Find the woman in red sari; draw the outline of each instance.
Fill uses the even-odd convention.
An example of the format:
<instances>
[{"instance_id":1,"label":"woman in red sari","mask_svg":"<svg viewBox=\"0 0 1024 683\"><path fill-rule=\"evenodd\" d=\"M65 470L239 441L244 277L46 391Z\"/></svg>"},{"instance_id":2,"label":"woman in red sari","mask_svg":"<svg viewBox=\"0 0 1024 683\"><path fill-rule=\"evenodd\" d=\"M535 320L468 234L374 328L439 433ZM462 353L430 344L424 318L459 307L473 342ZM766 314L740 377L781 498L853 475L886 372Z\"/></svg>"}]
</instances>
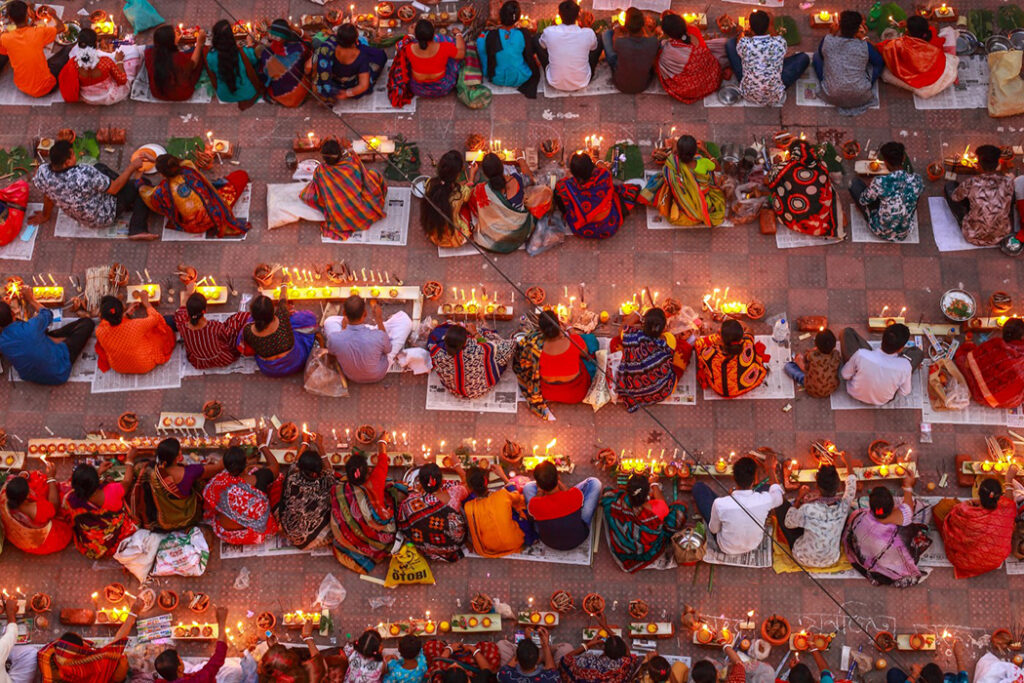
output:
<instances>
[{"instance_id":1,"label":"woman in red sari","mask_svg":"<svg viewBox=\"0 0 1024 683\"><path fill-rule=\"evenodd\" d=\"M278 531L278 524L272 514L271 487L278 479L280 467L270 449L264 446L261 450L267 462L267 467L255 467L246 471L246 455L240 447L229 447L223 457L224 469L212 478L203 491L206 521L212 525L215 535L220 539L232 545L259 545Z\"/></svg>"},{"instance_id":2,"label":"woman in red sari","mask_svg":"<svg viewBox=\"0 0 1024 683\"><path fill-rule=\"evenodd\" d=\"M656 65L659 81L667 93L678 100L687 103L691 103L717 91L721 83L721 66L706 44L699 29L694 26L688 26L683 18L674 13L668 12L662 16L662 31L668 39L663 43Z\"/></svg>"},{"instance_id":3,"label":"woman in red sari","mask_svg":"<svg viewBox=\"0 0 1024 683\"><path fill-rule=\"evenodd\" d=\"M1024 502L1024 496L1019 489L1015 490L1013 484L1018 470L1014 464L1007 472L1005 485L1012 490L1004 496L1004 486L995 478L984 479L978 487L978 500L958 501L952 498L943 499L932 508L932 516L943 540L947 557L953 566L955 578L959 579L977 576L999 568L1010 554L1018 502Z\"/></svg>"},{"instance_id":4,"label":"woman in red sari","mask_svg":"<svg viewBox=\"0 0 1024 683\"><path fill-rule=\"evenodd\" d=\"M443 673L450 669L459 668L467 672L472 680L476 680L479 675L485 671L496 673L501 665L500 651L495 643L487 641L480 642L475 646L459 643L446 643L440 640L431 640L424 643L422 650L428 664L428 671L424 680L428 683L437 683L442 680Z\"/></svg>"},{"instance_id":5,"label":"woman in red sari","mask_svg":"<svg viewBox=\"0 0 1024 683\"><path fill-rule=\"evenodd\" d=\"M809 142L802 139L794 139L785 152L786 158L779 163L774 163L769 171L767 185L772 192L771 206L777 217L786 228L805 234L830 238L843 238L841 205L837 198L826 165Z\"/></svg>"},{"instance_id":6,"label":"woman in red sari","mask_svg":"<svg viewBox=\"0 0 1024 683\"><path fill-rule=\"evenodd\" d=\"M980 404L991 408L1012 409L1024 404L1024 319L1010 318L1003 326L1000 338L993 337L979 345L969 342L964 343L957 351L954 361L964 376L973 399Z\"/></svg>"},{"instance_id":7,"label":"woman in red sari","mask_svg":"<svg viewBox=\"0 0 1024 683\"><path fill-rule=\"evenodd\" d=\"M55 478L56 468L54 462L46 461L46 474L40 471L23 472L18 476L10 477L0 492L0 519L6 539L16 547L27 553L40 555L53 553L64 549L72 539L71 525L57 514L60 504L58 486Z\"/></svg>"}]
</instances>

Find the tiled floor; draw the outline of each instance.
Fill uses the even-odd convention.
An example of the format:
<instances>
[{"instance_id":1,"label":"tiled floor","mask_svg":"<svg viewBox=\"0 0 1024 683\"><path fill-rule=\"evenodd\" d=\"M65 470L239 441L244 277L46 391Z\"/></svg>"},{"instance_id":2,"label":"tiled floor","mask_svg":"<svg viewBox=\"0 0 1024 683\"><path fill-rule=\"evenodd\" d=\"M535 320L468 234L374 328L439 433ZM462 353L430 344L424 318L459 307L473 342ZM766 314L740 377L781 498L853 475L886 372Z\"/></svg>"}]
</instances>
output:
<instances>
[{"instance_id":1,"label":"tiled floor","mask_svg":"<svg viewBox=\"0 0 1024 683\"><path fill-rule=\"evenodd\" d=\"M487 110L471 111L452 98L419 102L415 115L351 116L342 121L312 103L293 111L262 103L241 115L233 106L122 103L104 110L76 105L5 109L0 144L9 148L68 125L81 131L111 125L128 127L129 146L103 158L110 166L122 166L135 145L208 131L238 143L237 162L253 176L252 235L242 243L132 243L121 241L53 239L53 223L43 226L32 263L0 262L3 274L83 274L86 268L118 261L167 282L176 263L187 262L248 292L256 263L308 264L345 260L350 266L389 270L413 285L432 278L463 289L485 286L507 300L512 292L497 270L521 286L541 284L553 293L585 283L590 307L611 309L643 285L695 307L710 288L729 286L738 297L761 297L771 313L828 314L832 327L859 326L886 304L915 320L939 320L938 296L949 287L965 287L984 301L995 288L1018 294L1024 275L1018 263L993 250L938 254L924 214L920 245L854 244L782 250L752 225L709 231L647 231L642 214L631 217L616 238L596 244L575 239L533 258L520 251L491 263L478 256L440 260L418 228L418 207L414 207L408 247L324 246L312 224L265 230L265 183L288 181L284 158L296 133L347 135L346 124L366 134L403 134L419 144L429 173L430 161L476 132L522 148L555 136L570 150L590 134L638 140L644 150L672 125L699 138L743 144L786 128L808 133L835 127L873 148L892 138L905 143L918 169L969 143L1018 144L1024 119L991 120L984 110L917 112L909 94L883 85L881 108L847 120L830 109L797 107L793 96L782 109L706 108L652 95L528 100L519 96L499 96ZM673 448L666 429L688 448L710 457L763 445L804 460L812 439L830 438L858 459L875 437L913 442L926 481L951 472L956 453L980 453L989 428L934 425L934 443L918 445L918 411L830 411L827 400L701 401L691 407L656 407L651 417L610 406L595 414L589 406L558 406L556 423L542 423L522 408L517 415L424 412L425 380L396 374L374 387L352 387L348 399L322 399L304 392L298 379L277 380L241 375L186 379L178 390L90 395L88 383L51 389L21 383L0 384L1 426L24 439L47 432L76 437L86 429L112 428L118 414L128 408L149 419L162 410L197 410L205 400L220 399L234 417L279 415L326 431L370 422L409 433L412 444L514 438L528 445L552 439L579 463L576 477L591 473L590 458L598 446L637 450ZM656 618L677 619L683 604L735 619L752 608L761 616L778 611L794 622L814 626L846 609L872 629L893 620L901 632L925 627L971 634L977 656L985 634L1020 615L1022 580L999 571L969 581L955 582L949 569L938 569L923 585L904 591L869 587L865 581L813 581L806 576L708 566L626 576L615 567L603 542L592 568L478 560L433 567L438 584L386 591L345 572L332 558L291 557L221 561L215 551L205 578L160 581L179 590L202 589L232 608L231 622L265 609L307 608L324 574L334 572L348 589L337 635L342 637L385 618L454 612L479 590L519 606L564 587L578 596L595 589L607 597L612 623L625 623L628 600L641 597L650 601ZM5 586L56 593L55 607L87 606L90 593L123 574L113 565L94 566L70 550L56 557L30 558L10 547L4 551ZM318 11L304 1L234 0L227 5L241 19ZM216 3L190 0L160 6L170 22L188 20L208 26L225 14ZM557 630L556 639L577 642L584 617L574 614ZM868 642L855 626L845 622L839 639L855 648ZM242 566L252 570L251 588L236 591L231 585ZM370 610L368 599L385 595L396 598L394 606ZM693 647L670 639L664 651L696 655ZM749 9L713 2L708 16ZM806 28L802 48L812 50L818 35ZM527 10L532 15L553 14L550 2ZM57 634L57 625L33 638L41 642ZM803 11L786 8L804 26ZM71 2L66 17L82 6Z\"/></svg>"}]
</instances>

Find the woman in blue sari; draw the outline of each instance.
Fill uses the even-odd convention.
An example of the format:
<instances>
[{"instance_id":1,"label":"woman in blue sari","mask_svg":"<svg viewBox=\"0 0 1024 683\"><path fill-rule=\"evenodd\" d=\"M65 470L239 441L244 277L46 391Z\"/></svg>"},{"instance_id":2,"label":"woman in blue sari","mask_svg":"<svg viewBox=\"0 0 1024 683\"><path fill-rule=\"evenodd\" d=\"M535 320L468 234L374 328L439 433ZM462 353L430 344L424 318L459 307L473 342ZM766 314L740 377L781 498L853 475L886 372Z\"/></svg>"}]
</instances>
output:
<instances>
[{"instance_id":1,"label":"woman in blue sari","mask_svg":"<svg viewBox=\"0 0 1024 683\"><path fill-rule=\"evenodd\" d=\"M532 37L527 29L516 27L520 19L520 7L517 0L509 0L500 7L499 16L501 26L481 34L477 41L477 48L483 72L489 81L498 86L518 88L524 95L532 99L536 97L539 73L535 63Z\"/></svg>"},{"instance_id":2,"label":"woman in blue sari","mask_svg":"<svg viewBox=\"0 0 1024 683\"><path fill-rule=\"evenodd\" d=\"M612 237L622 225L626 216L635 205L641 188L634 185L615 182L610 172L602 166L595 165L590 155L584 152L577 152L571 159L569 165L570 175L558 181L554 191L554 202L561 211L566 224L574 234L580 237L602 239Z\"/></svg>"},{"instance_id":3,"label":"woman in blue sari","mask_svg":"<svg viewBox=\"0 0 1024 683\"><path fill-rule=\"evenodd\" d=\"M276 19L269 28L269 46L263 48L259 55L258 70L264 81L266 98L283 106L292 108L301 105L307 95L306 80L308 63L311 55L311 49L291 27L286 19Z\"/></svg>"},{"instance_id":4,"label":"woman in blue sari","mask_svg":"<svg viewBox=\"0 0 1024 683\"><path fill-rule=\"evenodd\" d=\"M287 287L282 285L279 296L279 302L276 306L271 298L261 294L254 297L250 305L250 314L253 320L242 329L240 336L245 346L252 350L259 368L264 375L271 377L283 377L302 371L314 343L317 318L311 311L290 311L287 302Z\"/></svg>"},{"instance_id":5,"label":"woman in blue sari","mask_svg":"<svg viewBox=\"0 0 1024 683\"><path fill-rule=\"evenodd\" d=\"M341 24L335 35L327 38L316 47L313 62L313 84L317 94L325 100L332 103L342 99L357 99L371 93L376 82L382 73L387 60L387 55L383 50L360 43L357 29L351 24Z\"/></svg>"}]
</instances>

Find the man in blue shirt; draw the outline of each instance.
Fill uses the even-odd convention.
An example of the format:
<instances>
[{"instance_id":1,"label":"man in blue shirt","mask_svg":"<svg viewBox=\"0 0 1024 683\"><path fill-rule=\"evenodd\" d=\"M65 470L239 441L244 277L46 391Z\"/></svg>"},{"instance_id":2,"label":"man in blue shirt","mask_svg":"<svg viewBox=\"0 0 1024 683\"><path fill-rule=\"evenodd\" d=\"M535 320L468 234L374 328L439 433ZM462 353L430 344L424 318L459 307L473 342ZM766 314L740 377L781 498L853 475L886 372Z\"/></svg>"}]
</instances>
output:
<instances>
[{"instance_id":1,"label":"man in blue shirt","mask_svg":"<svg viewBox=\"0 0 1024 683\"><path fill-rule=\"evenodd\" d=\"M88 318L83 318L52 331L46 331L53 320L53 312L41 307L34 298L31 286L24 286L21 290L25 306L34 316L24 321L16 320L21 310L21 303L15 298L11 304L0 302L0 352L14 367L21 379L43 385L57 385L65 383L69 378L73 362L78 358L92 334L95 322Z\"/></svg>"}]
</instances>

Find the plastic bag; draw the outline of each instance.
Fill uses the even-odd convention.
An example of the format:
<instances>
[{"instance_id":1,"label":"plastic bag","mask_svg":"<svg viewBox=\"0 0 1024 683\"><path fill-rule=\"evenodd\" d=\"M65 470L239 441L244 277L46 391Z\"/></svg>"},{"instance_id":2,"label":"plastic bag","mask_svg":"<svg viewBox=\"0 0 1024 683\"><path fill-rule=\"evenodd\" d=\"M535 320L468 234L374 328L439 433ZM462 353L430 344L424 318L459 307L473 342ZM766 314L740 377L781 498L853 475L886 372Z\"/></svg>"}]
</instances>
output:
<instances>
[{"instance_id":1,"label":"plastic bag","mask_svg":"<svg viewBox=\"0 0 1024 683\"><path fill-rule=\"evenodd\" d=\"M194 527L187 531L179 531L168 534L159 544L158 550L152 572L152 576L201 576L205 571L209 558L209 547L206 539L200 528Z\"/></svg>"},{"instance_id":2,"label":"plastic bag","mask_svg":"<svg viewBox=\"0 0 1024 683\"><path fill-rule=\"evenodd\" d=\"M251 574L249 569L246 567L242 567L238 575L233 583L233 587L237 590L244 590L249 588L250 584L250 578Z\"/></svg>"},{"instance_id":3,"label":"plastic bag","mask_svg":"<svg viewBox=\"0 0 1024 683\"><path fill-rule=\"evenodd\" d=\"M435 581L427 561L412 543L406 543L392 556L385 581L385 586L389 587L402 584L426 584L433 585Z\"/></svg>"},{"instance_id":4,"label":"plastic bag","mask_svg":"<svg viewBox=\"0 0 1024 683\"><path fill-rule=\"evenodd\" d=\"M304 388L307 392L318 395L332 397L348 397L347 382L335 358L317 342L310 353L306 365L304 373Z\"/></svg>"},{"instance_id":5,"label":"plastic bag","mask_svg":"<svg viewBox=\"0 0 1024 683\"><path fill-rule=\"evenodd\" d=\"M144 583L147 579L157 554L163 535L152 532L144 529L140 529L130 536L121 541L113 558L124 566L140 583Z\"/></svg>"},{"instance_id":6,"label":"plastic bag","mask_svg":"<svg viewBox=\"0 0 1024 683\"><path fill-rule=\"evenodd\" d=\"M127 0L123 8L123 12L125 16L132 25L135 33L140 33L164 23L164 19L150 3L146 0Z\"/></svg>"},{"instance_id":7,"label":"plastic bag","mask_svg":"<svg viewBox=\"0 0 1024 683\"><path fill-rule=\"evenodd\" d=\"M1024 675L1024 671L1010 662L1005 661L990 653L986 653L976 663L973 681L977 683L1019 683Z\"/></svg>"},{"instance_id":8,"label":"plastic bag","mask_svg":"<svg viewBox=\"0 0 1024 683\"><path fill-rule=\"evenodd\" d=\"M13 241L20 233L25 221L25 214L29 192L29 183L23 179L17 181L0 191L0 246L6 245Z\"/></svg>"},{"instance_id":9,"label":"plastic bag","mask_svg":"<svg viewBox=\"0 0 1024 683\"><path fill-rule=\"evenodd\" d=\"M548 185L533 185L525 189L524 205L535 218L539 219L546 215L551 209L553 204L553 191Z\"/></svg>"},{"instance_id":10,"label":"plastic bag","mask_svg":"<svg viewBox=\"0 0 1024 683\"><path fill-rule=\"evenodd\" d=\"M583 402L592 406L595 412L609 402L612 398L605 375L607 366L608 350L597 350L594 355L597 363L597 371L594 376L591 386L586 396L584 397Z\"/></svg>"},{"instance_id":11,"label":"plastic bag","mask_svg":"<svg viewBox=\"0 0 1024 683\"><path fill-rule=\"evenodd\" d=\"M527 255L533 256L543 252L561 243L571 232L560 214L556 212L539 219L537 225L526 246Z\"/></svg>"},{"instance_id":12,"label":"plastic bag","mask_svg":"<svg viewBox=\"0 0 1024 683\"><path fill-rule=\"evenodd\" d=\"M932 362L928 376L928 395L932 408L937 411L961 410L966 408L970 402L970 395L965 379L962 374L953 362L947 359L940 359Z\"/></svg>"},{"instance_id":13,"label":"plastic bag","mask_svg":"<svg viewBox=\"0 0 1024 683\"><path fill-rule=\"evenodd\" d=\"M347 596L347 592L339 580L330 573L327 573L323 579L319 587L314 604L330 610L336 610Z\"/></svg>"}]
</instances>

